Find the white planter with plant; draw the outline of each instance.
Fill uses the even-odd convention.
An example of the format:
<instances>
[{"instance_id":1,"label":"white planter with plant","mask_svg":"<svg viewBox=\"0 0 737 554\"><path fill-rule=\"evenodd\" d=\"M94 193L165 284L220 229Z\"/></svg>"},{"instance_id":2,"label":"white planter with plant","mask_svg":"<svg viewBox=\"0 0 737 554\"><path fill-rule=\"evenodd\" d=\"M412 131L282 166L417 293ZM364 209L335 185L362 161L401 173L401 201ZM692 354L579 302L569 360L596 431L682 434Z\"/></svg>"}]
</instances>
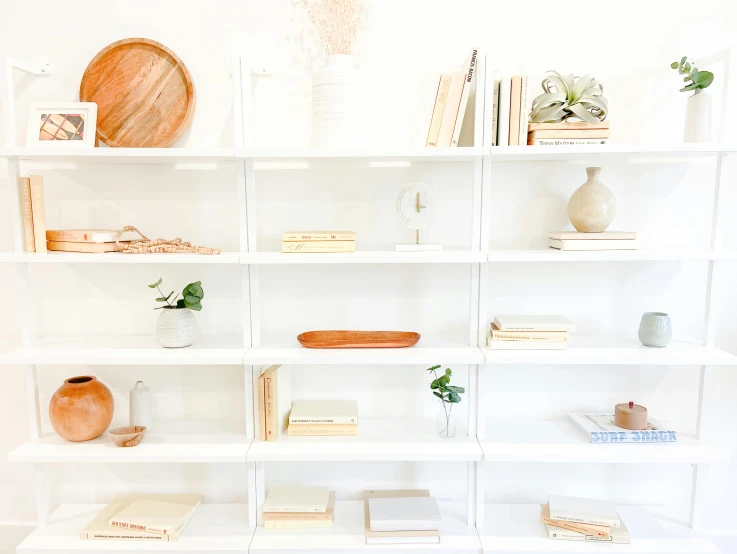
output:
<instances>
[{"instance_id":1,"label":"white planter with plant","mask_svg":"<svg viewBox=\"0 0 737 554\"><path fill-rule=\"evenodd\" d=\"M699 142L707 142L711 140L712 120L712 97L704 90L712 84L714 77L712 72L700 70L690 62L685 55L679 62L673 62L670 67L677 70L680 75L685 75L683 80L686 84L679 92L695 91L687 100L686 113L684 131L684 142L690 143Z\"/></svg>"},{"instance_id":2,"label":"white planter with plant","mask_svg":"<svg viewBox=\"0 0 737 554\"><path fill-rule=\"evenodd\" d=\"M184 288L182 293L177 293L172 299L173 291L165 296L159 287L162 282L161 277L157 282L147 286L157 289L161 295L155 301L166 304L155 309L161 310L156 326L156 338L164 348L178 348L190 346L194 341L197 335L197 322L193 312L202 310L201 301L205 294L199 281L191 283ZM177 299L181 294L182 298Z\"/></svg>"},{"instance_id":3,"label":"white planter with plant","mask_svg":"<svg viewBox=\"0 0 737 554\"><path fill-rule=\"evenodd\" d=\"M446 368L444 373L439 377L436 371L442 366L436 365L426 370L432 372L435 379L431 382L430 387L433 393L440 401L440 410L437 419L437 431L440 436L446 438L451 438L456 436L456 416L453 412L453 405L461 402L461 395L466 390L462 387L450 385L450 381L452 376L452 372L450 368Z\"/></svg>"}]
</instances>

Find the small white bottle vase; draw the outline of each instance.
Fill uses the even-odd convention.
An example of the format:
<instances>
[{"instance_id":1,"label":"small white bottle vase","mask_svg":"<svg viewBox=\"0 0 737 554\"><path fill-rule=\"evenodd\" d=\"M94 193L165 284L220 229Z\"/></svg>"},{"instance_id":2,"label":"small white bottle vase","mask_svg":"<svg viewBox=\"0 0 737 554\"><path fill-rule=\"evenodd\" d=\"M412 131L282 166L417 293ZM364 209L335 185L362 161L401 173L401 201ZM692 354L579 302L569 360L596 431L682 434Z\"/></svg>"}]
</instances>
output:
<instances>
[{"instance_id":1,"label":"small white bottle vase","mask_svg":"<svg viewBox=\"0 0 737 554\"><path fill-rule=\"evenodd\" d=\"M133 389L130 390L130 397L129 414L131 426L145 426L147 433L153 429L153 413L151 389L145 385L143 381L137 381Z\"/></svg>"},{"instance_id":2,"label":"small white bottle vase","mask_svg":"<svg viewBox=\"0 0 737 554\"><path fill-rule=\"evenodd\" d=\"M688 143L703 142L707 142L711 140L712 115L712 97L703 89L698 88L694 90L694 94L687 99L687 103L684 133L684 142Z\"/></svg>"}]
</instances>

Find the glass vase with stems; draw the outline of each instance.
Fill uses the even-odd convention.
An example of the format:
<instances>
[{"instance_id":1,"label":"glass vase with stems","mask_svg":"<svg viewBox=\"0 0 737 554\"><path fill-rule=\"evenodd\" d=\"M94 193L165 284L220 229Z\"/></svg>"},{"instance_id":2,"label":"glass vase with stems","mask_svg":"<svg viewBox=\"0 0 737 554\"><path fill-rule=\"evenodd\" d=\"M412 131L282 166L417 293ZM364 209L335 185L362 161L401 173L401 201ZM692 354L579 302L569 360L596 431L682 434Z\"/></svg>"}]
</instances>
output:
<instances>
[{"instance_id":1,"label":"glass vase with stems","mask_svg":"<svg viewBox=\"0 0 737 554\"><path fill-rule=\"evenodd\" d=\"M439 377L437 371L442 366L436 365L426 370L433 373L434 379L430 385L433 395L439 399L441 407L437 420L437 429L440 436L447 438L455 437L456 433L456 426L455 417L453 413L453 405L461 402L461 394L465 392L465 388L457 386L450 385L452 374L452 370L448 367Z\"/></svg>"}]
</instances>

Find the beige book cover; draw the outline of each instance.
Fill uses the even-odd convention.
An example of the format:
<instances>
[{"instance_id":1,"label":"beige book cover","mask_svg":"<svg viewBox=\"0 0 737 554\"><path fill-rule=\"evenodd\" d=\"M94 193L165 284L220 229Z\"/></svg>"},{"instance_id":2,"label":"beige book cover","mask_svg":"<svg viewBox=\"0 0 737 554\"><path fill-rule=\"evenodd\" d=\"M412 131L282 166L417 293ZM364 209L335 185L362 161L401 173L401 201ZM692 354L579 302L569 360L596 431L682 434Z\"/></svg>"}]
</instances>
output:
<instances>
[{"instance_id":1,"label":"beige book cover","mask_svg":"<svg viewBox=\"0 0 737 554\"><path fill-rule=\"evenodd\" d=\"M25 238L24 248L26 252L35 252L35 246L33 222L32 205L31 190L30 177L20 177L20 194L22 206L22 211L24 230L24 240Z\"/></svg>"},{"instance_id":2,"label":"beige book cover","mask_svg":"<svg viewBox=\"0 0 737 554\"><path fill-rule=\"evenodd\" d=\"M562 350L567 349L568 342L564 341L514 340L506 340L494 339L489 335L487 338L487 347L491 350Z\"/></svg>"},{"instance_id":3,"label":"beige book cover","mask_svg":"<svg viewBox=\"0 0 737 554\"><path fill-rule=\"evenodd\" d=\"M266 423L265 390L265 378L263 373L259 375L257 382L258 407L259 440L264 441L266 440Z\"/></svg>"},{"instance_id":4,"label":"beige book cover","mask_svg":"<svg viewBox=\"0 0 737 554\"><path fill-rule=\"evenodd\" d=\"M333 519L327 519L313 520L305 519L293 520L285 519L283 520L264 520L263 525L264 529L308 529L333 528Z\"/></svg>"},{"instance_id":5,"label":"beige book cover","mask_svg":"<svg viewBox=\"0 0 737 554\"><path fill-rule=\"evenodd\" d=\"M511 81L509 128L509 146L518 146L519 144L520 117L521 105L522 83L522 76L512 76Z\"/></svg>"},{"instance_id":6,"label":"beige book cover","mask_svg":"<svg viewBox=\"0 0 737 554\"><path fill-rule=\"evenodd\" d=\"M429 147L436 147L440 131L441 124L447 101L451 82L452 74L443 74L440 78L434 107L426 144Z\"/></svg>"},{"instance_id":7,"label":"beige book cover","mask_svg":"<svg viewBox=\"0 0 737 554\"><path fill-rule=\"evenodd\" d=\"M610 121L602 121L593 123L585 122L568 122L546 123L529 123L528 129L530 133L537 130L574 130L597 129L610 129Z\"/></svg>"},{"instance_id":8,"label":"beige book cover","mask_svg":"<svg viewBox=\"0 0 737 554\"><path fill-rule=\"evenodd\" d=\"M147 532L167 535L179 528L190 515L190 512L196 509L200 502L199 500L194 504L138 498L110 518L108 522L110 526L123 529L130 529Z\"/></svg>"},{"instance_id":9,"label":"beige book cover","mask_svg":"<svg viewBox=\"0 0 737 554\"><path fill-rule=\"evenodd\" d=\"M277 377L276 372L279 366L274 365L267 368L263 374L264 378L265 418L265 430L266 440L277 440L279 436L277 397Z\"/></svg>"},{"instance_id":10,"label":"beige book cover","mask_svg":"<svg viewBox=\"0 0 737 554\"><path fill-rule=\"evenodd\" d=\"M326 513L328 506L330 495L330 490L326 487L282 486L270 488L263 504L263 512L286 512L309 513Z\"/></svg>"},{"instance_id":11,"label":"beige book cover","mask_svg":"<svg viewBox=\"0 0 737 554\"><path fill-rule=\"evenodd\" d=\"M576 328L575 323L561 315L510 314L501 314L494 317L493 324L499 329L503 331L517 331L521 330L536 331L564 331L575 332Z\"/></svg>"},{"instance_id":12,"label":"beige book cover","mask_svg":"<svg viewBox=\"0 0 737 554\"><path fill-rule=\"evenodd\" d=\"M36 175L30 175L31 200L34 234L34 244L36 253L43 253L47 252L45 214L44 197L43 180L42 176Z\"/></svg>"},{"instance_id":13,"label":"beige book cover","mask_svg":"<svg viewBox=\"0 0 737 554\"><path fill-rule=\"evenodd\" d=\"M357 401L353 400L300 400L293 402L289 420L289 425L300 425L304 424L311 425L317 424L348 425L358 425L358 409Z\"/></svg>"},{"instance_id":14,"label":"beige book cover","mask_svg":"<svg viewBox=\"0 0 737 554\"><path fill-rule=\"evenodd\" d=\"M588 138L593 139L601 139L610 137L610 131L607 129L588 129L586 130L539 130L533 131L528 134L528 140L547 139L584 139Z\"/></svg>"},{"instance_id":15,"label":"beige book cover","mask_svg":"<svg viewBox=\"0 0 737 554\"><path fill-rule=\"evenodd\" d=\"M94 243L72 242L53 241L50 240L45 242L49 251L88 253L99 253L118 252L119 249L117 243ZM121 245L128 244L125 242L121 242Z\"/></svg>"},{"instance_id":16,"label":"beige book cover","mask_svg":"<svg viewBox=\"0 0 737 554\"><path fill-rule=\"evenodd\" d=\"M365 537L366 544L370 545L375 544L436 544L440 542L440 536L438 531L370 531L370 516L368 503L370 498L399 498L430 497L429 490L368 490L366 494L364 505Z\"/></svg>"},{"instance_id":17,"label":"beige book cover","mask_svg":"<svg viewBox=\"0 0 737 554\"><path fill-rule=\"evenodd\" d=\"M268 512L264 511L262 515L264 522L269 521L277 521L281 520L298 521L308 520L312 521L319 520L325 521L328 520L332 521L334 516L335 502L336 501L335 492L330 491L329 497L326 511L321 513L317 512Z\"/></svg>"},{"instance_id":18,"label":"beige book cover","mask_svg":"<svg viewBox=\"0 0 737 554\"><path fill-rule=\"evenodd\" d=\"M321 425L297 424L288 426L288 436L358 436L358 425Z\"/></svg>"},{"instance_id":19,"label":"beige book cover","mask_svg":"<svg viewBox=\"0 0 737 554\"><path fill-rule=\"evenodd\" d=\"M452 142L453 133L460 104L466 74L462 72L457 72L452 74L446 104L442 118L437 143L437 147L450 147Z\"/></svg>"},{"instance_id":20,"label":"beige book cover","mask_svg":"<svg viewBox=\"0 0 737 554\"><path fill-rule=\"evenodd\" d=\"M282 242L282 253L327 253L350 252L355 252L355 241L306 241L304 242Z\"/></svg>"},{"instance_id":21,"label":"beige book cover","mask_svg":"<svg viewBox=\"0 0 737 554\"><path fill-rule=\"evenodd\" d=\"M554 520L550 518L549 508L549 504L542 505L541 520L544 524L551 526L569 530L574 532L592 535L602 539L609 539L611 535L611 529L609 526L595 525L582 523Z\"/></svg>"},{"instance_id":22,"label":"beige book cover","mask_svg":"<svg viewBox=\"0 0 737 554\"><path fill-rule=\"evenodd\" d=\"M475 83L476 70L478 49L474 48L464 63L464 79L463 88L455 123L453 131L451 146L457 148L466 112L470 93Z\"/></svg>"},{"instance_id":23,"label":"beige book cover","mask_svg":"<svg viewBox=\"0 0 737 554\"><path fill-rule=\"evenodd\" d=\"M497 340L526 341L552 341L565 342L569 340L569 335L568 331L500 331L492 322L491 329L492 339Z\"/></svg>"},{"instance_id":24,"label":"beige book cover","mask_svg":"<svg viewBox=\"0 0 737 554\"><path fill-rule=\"evenodd\" d=\"M299 242L322 241L356 241L356 233L351 231L288 231L283 234L283 242Z\"/></svg>"}]
</instances>

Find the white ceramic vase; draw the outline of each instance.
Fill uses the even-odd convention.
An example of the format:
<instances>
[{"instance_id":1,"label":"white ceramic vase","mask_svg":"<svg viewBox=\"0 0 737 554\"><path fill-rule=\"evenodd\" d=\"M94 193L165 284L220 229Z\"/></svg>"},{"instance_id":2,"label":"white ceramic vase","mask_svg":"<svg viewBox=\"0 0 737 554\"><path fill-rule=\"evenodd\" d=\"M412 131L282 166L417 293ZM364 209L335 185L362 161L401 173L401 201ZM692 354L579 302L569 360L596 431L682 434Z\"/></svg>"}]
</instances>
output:
<instances>
[{"instance_id":1,"label":"white ceramic vase","mask_svg":"<svg viewBox=\"0 0 737 554\"><path fill-rule=\"evenodd\" d=\"M600 167L590 167L586 169L588 180L574 192L569 201L567 209L569 219L576 230L585 233L594 233L603 232L612 222L616 215L616 199L612 191L599 181Z\"/></svg>"},{"instance_id":2,"label":"white ceramic vase","mask_svg":"<svg viewBox=\"0 0 737 554\"><path fill-rule=\"evenodd\" d=\"M168 348L178 348L190 346L195 340L197 333L197 324L195 316L190 309L186 308L175 309L165 308L160 310L160 314L157 321L156 328L156 335L157 339L162 346Z\"/></svg>"},{"instance_id":3,"label":"white ceramic vase","mask_svg":"<svg viewBox=\"0 0 737 554\"><path fill-rule=\"evenodd\" d=\"M137 381L133 389L130 390L129 397L129 417L131 426L142 426L146 427L146 432L150 432L153 428L153 413L151 389L145 385L143 381Z\"/></svg>"},{"instance_id":4,"label":"white ceramic vase","mask_svg":"<svg viewBox=\"0 0 737 554\"><path fill-rule=\"evenodd\" d=\"M311 148L357 148L367 146L367 125L365 101L365 90L362 72L354 67L352 55L329 55L326 59L326 66L314 75L312 87L312 131Z\"/></svg>"},{"instance_id":5,"label":"white ceramic vase","mask_svg":"<svg viewBox=\"0 0 737 554\"><path fill-rule=\"evenodd\" d=\"M711 140L712 115L712 97L703 89L695 89L694 94L687 99L686 115L684 133L684 142L688 143L701 142L707 142Z\"/></svg>"}]
</instances>

